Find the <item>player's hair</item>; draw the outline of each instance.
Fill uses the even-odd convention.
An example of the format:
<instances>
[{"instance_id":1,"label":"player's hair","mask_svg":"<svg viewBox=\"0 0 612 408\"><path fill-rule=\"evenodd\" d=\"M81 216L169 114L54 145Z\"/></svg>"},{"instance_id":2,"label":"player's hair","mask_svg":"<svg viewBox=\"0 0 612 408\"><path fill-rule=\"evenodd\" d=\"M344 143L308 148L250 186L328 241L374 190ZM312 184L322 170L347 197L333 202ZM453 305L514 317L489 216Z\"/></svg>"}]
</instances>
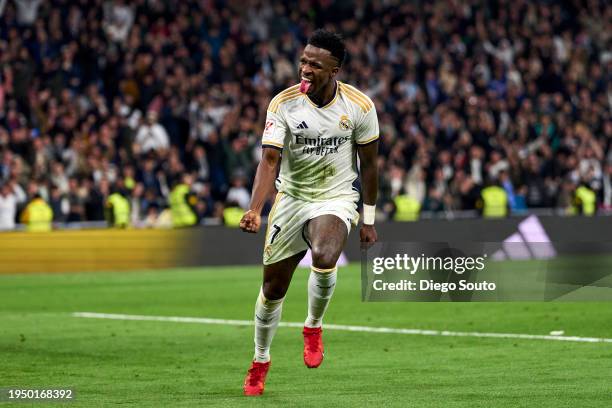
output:
<instances>
[{"instance_id":1,"label":"player's hair","mask_svg":"<svg viewBox=\"0 0 612 408\"><path fill-rule=\"evenodd\" d=\"M338 59L338 66L341 67L346 55L346 49L342 35L322 29L316 29L310 37L308 41L310 45L330 51L331 55Z\"/></svg>"}]
</instances>

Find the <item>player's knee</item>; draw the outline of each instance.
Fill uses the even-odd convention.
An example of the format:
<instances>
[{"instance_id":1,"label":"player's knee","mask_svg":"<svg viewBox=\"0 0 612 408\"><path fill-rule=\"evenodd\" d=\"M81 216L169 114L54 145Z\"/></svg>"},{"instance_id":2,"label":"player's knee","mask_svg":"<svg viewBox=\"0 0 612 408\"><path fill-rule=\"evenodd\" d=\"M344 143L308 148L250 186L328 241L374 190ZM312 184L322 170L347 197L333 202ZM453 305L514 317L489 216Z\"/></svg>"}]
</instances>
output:
<instances>
[{"instance_id":1,"label":"player's knee","mask_svg":"<svg viewBox=\"0 0 612 408\"><path fill-rule=\"evenodd\" d=\"M311 248L313 266L323 269L330 269L335 267L338 257L334 250L328 248L323 245L316 245Z\"/></svg>"},{"instance_id":2,"label":"player's knee","mask_svg":"<svg viewBox=\"0 0 612 408\"><path fill-rule=\"evenodd\" d=\"M263 295L264 295L266 299L271 300L276 300L280 299L284 297L287 291L287 287L281 286L277 284L273 284L272 282L264 282L262 286Z\"/></svg>"}]
</instances>

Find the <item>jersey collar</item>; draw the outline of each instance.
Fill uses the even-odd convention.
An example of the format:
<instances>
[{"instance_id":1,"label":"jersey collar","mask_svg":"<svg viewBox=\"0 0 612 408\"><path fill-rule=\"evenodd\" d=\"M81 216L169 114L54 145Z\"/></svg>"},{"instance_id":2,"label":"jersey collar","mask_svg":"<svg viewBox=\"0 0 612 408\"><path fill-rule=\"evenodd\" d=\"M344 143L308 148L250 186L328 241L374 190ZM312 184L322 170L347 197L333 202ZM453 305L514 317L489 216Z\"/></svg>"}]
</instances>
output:
<instances>
[{"instance_id":1,"label":"jersey collar","mask_svg":"<svg viewBox=\"0 0 612 408\"><path fill-rule=\"evenodd\" d=\"M319 106L314 103L305 93L304 95L305 99L313 106L316 108L323 109L327 108L331 106L335 103L338 98L339 92L339 86L338 81L335 81L335 91L334 96L330 102L323 106Z\"/></svg>"}]
</instances>

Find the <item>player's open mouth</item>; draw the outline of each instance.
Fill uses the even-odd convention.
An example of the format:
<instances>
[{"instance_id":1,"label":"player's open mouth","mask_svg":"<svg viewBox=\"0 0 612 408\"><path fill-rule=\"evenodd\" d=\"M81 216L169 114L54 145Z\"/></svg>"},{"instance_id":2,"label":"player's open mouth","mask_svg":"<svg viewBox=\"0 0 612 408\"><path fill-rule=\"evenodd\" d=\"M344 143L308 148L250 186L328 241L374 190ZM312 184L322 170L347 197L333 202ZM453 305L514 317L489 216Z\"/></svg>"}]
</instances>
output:
<instances>
[{"instance_id":1,"label":"player's open mouth","mask_svg":"<svg viewBox=\"0 0 612 408\"><path fill-rule=\"evenodd\" d=\"M302 76L299 89L301 93L308 93L309 90L312 84L311 80L308 79Z\"/></svg>"}]
</instances>

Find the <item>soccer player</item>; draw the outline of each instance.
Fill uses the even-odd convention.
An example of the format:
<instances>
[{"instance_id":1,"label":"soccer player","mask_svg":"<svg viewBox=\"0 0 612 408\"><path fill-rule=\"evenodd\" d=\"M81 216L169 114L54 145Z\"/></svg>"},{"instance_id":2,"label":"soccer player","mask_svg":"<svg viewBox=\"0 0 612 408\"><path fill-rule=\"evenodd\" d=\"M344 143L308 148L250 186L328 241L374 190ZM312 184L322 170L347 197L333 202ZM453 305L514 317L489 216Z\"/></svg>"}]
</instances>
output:
<instances>
[{"instance_id":1,"label":"soccer player","mask_svg":"<svg viewBox=\"0 0 612 408\"><path fill-rule=\"evenodd\" d=\"M312 265L308 283L308 312L303 331L304 343L304 362L308 368L317 368L323 361L322 320L335 288L337 271L336 263L346 242L351 227L358 223L357 203L361 194L352 186L358 175L358 155L365 217L359 234L362 242L376 242L377 234L373 224L378 185L377 156L379 129L376 111L371 99L355 88L336 79L346 53L345 45L339 34L317 29L310 38L300 59L299 70L301 82L277 94L269 103L262 142L263 156L256 173L250 207L241 219L240 226L244 232L256 233L260 229L262 208L275 183L278 192L268 218L263 257L263 282L255 307L255 356L244 383L244 395L262 395L270 361L270 346L281 317L282 304L295 269L310 246L312 257ZM276 177L279 161L280 175Z\"/></svg>"}]
</instances>

